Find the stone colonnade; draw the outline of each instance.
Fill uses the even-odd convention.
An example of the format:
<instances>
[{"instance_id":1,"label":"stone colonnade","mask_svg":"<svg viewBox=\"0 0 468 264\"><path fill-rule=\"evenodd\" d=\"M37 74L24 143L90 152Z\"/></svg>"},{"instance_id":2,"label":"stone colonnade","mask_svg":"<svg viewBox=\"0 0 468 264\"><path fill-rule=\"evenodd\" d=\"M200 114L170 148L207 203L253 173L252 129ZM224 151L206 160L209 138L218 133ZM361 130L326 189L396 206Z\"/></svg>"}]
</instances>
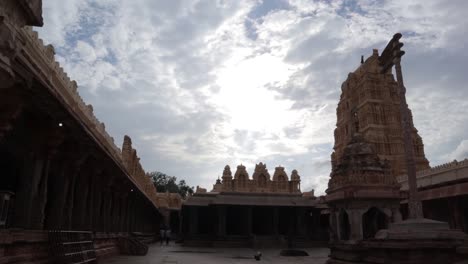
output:
<instances>
[{"instance_id":1,"label":"stone colonnade","mask_svg":"<svg viewBox=\"0 0 468 264\"><path fill-rule=\"evenodd\" d=\"M388 228L389 224L393 222L397 222L402 220L402 217L399 208L387 206L381 207L379 206L375 207L371 206L363 207L360 206L355 208L346 208L348 209L333 207L331 208L330 217L330 237L331 241L343 241L352 240L356 241L368 238L373 238L378 230Z\"/></svg>"},{"instance_id":2,"label":"stone colonnade","mask_svg":"<svg viewBox=\"0 0 468 264\"><path fill-rule=\"evenodd\" d=\"M19 83L0 90L0 167L2 171L0 179L0 192L12 193L7 214L6 227L40 230L58 229L65 230L87 230L113 232L144 231L155 231L159 226L160 215L157 209L131 179L119 161L107 152L66 109L62 108L46 94L36 94L42 88L38 85L29 88L36 91L30 94L24 84ZM37 97L43 97L38 102Z\"/></svg>"},{"instance_id":3,"label":"stone colonnade","mask_svg":"<svg viewBox=\"0 0 468 264\"><path fill-rule=\"evenodd\" d=\"M182 210L182 226L185 239L213 239L217 240L230 239L243 239L247 240L253 237L268 237L275 238L283 237L285 238L292 237L318 241L328 241L328 215L323 215L319 209L315 209L303 207L257 206L227 205L214 205L212 206L184 206Z\"/></svg>"},{"instance_id":4,"label":"stone colonnade","mask_svg":"<svg viewBox=\"0 0 468 264\"><path fill-rule=\"evenodd\" d=\"M159 227L160 214L143 189L137 188L135 181L124 166L120 149L115 146L114 141L105 130L105 125L96 118L91 105L86 105L78 92L77 82L72 81L55 59L55 51L52 45L45 45L36 32L32 31L31 26L42 26L42 0L1 0L0 5L0 198L0 228L18 228L40 230L51 229L86 230L114 232L121 231L153 231Z\"/></svg>"}]
</instances>

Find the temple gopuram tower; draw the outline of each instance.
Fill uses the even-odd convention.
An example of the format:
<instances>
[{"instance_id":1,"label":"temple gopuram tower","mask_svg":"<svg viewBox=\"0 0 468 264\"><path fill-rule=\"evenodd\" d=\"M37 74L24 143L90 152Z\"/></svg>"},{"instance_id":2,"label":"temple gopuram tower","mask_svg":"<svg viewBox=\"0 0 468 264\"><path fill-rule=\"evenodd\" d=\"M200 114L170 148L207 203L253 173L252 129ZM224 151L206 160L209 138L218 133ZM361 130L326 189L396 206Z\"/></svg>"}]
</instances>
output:
<instances>
[{"instance_id":1,"label":"temple gopuram tower","mask_svg":"<svg viewBox=\"0 0 468 264\"><path fill-rule=\"evenodd\" d=\"M378 52L375 48L371 56L361 63L357 70L349 74L347 79L343 83L341 88L342 92L337 109L337 126L334 132L335 143L332 157L332 166L336 166L337 162L342 156L345 148L350 141L354 133L360 133L366 141L374 146L376 152L381 160L389 160L390 168L393 176L406 174L404 150L403 130L400 119L398 85L392 73L380 73ZM429 163L424 154L424 146L422 140L413 124L412 116L410 116L416 167L417 171L429 168Z\"/></svg>"}]
</instances>

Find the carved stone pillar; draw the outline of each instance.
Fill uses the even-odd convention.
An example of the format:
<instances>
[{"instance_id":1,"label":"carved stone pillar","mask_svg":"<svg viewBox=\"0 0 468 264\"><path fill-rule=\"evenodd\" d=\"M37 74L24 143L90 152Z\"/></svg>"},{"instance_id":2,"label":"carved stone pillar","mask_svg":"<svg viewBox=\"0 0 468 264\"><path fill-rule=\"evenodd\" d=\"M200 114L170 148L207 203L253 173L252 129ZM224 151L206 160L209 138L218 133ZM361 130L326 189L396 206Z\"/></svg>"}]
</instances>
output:
<instances>
[{"instance_id":1,"label":"carved stone pillar","mask_svg":"<svg viewBox=\"0 0 468 264\"><path fill-rule=\"evenodd\" d=\"M68 184L64 188L66 191L65 196L66 198L64 202L64 209L62 215L61 228L70 230L72 229L73 215L73 210L76 203L76 194L78 178L82 171L86 170L84 167L87 159L90 155L82 153L80 156L67 171Z\"/></svg>"},{"instance_id":2,"label":"carved stone pillar","mask_svg":"<svg viewBox=\"0 0 468 264\"><path fill-rule=\"evenodd\" d=\"M350 239L353 240L359 240L363 239L362 218L362 216L364 212L364 210L356 209L348 209L347 211L349 215L350 227L351 225L350 234Z\"/></svg>"},{"instance_id":3,"label":"carved stone pillar","mask_svg":"<svg viewBox=\"0 0 468 264\"><path fill-rule=\"evenodd\" d=\"M87 207L88 198L90 185L89 183L91 170L89 168L82 171L77 179L75 189L74 200L72 214L72 229L77 230L85 230L85 222Z\"/></svg>"},{"instance_id":4,"label":"carved stone pillar","mask_svg":"<svg viewBox=\"0 0 468 264\"><path fill-rule=\"evenodd\" d=\"M32 229L42 229L45 217L44 212L47 197L47 185L48 177L50 162L50 157L47 155L41 157L36 161L36 165L33 174L32 180L30 216L31 220L30 227Z\"/></svg>"},{"instance_id":5,"label":"carved stone pillar","mask_svg":"<svg viewBox=\"0 0 468 264\"><path fill-rule=\"evenodd\" d=\"M52 173L51 177L49 177L49 181L51 181L48 192L53 193L52 198L48 200L48 209L46 213L46 219L45 228L49 230L54 229L60 229L61 224L62 220L62 215L65 209L66 194L70 180L67 176L67 171L70 166L70 162L65 159L59 159L52 162L58 164L57 167Z\"/></svg>"}]
</instances>

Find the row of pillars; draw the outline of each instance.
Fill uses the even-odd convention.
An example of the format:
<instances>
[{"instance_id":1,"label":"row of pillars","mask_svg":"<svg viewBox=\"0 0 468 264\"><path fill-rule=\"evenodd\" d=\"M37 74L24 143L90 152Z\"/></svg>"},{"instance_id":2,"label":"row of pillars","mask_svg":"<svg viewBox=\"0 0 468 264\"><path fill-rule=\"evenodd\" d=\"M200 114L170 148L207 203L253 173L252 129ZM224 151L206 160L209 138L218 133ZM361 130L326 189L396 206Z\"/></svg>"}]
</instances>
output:
<instances>
[{"instance_id":1,"label":"row of pillars","mask_svg":"<svg viewBox=\"0 0 468 264\"><path fill-rule=\"evenodd\" d=\"M278 207L233 206L234 207L224 206L204 207L190 206L184 208L185 212L184 216L189 219L182 219L188 224L186 232L189 236L206 235L214 235L218 237L224 237L233 235L237 236L268 235L266 236L292 235L307 236L307 221L306 217L312 217L310 220L317 224L316 229L320 229L319 220L320 215L319 211L313 215L306 215L306 208L286 208L289 210L282 210ZM210 229L208 233L204 230L199 230L204 226Z\"/></svg>"},{"instance_id":2,"label":"row of pillars","mask_svg":"<svg viewBox=\"0 0 468 264\"><path fill-rule=\"evenodd\" d=\"M0 162L5 173L0 181L0 189L15 193L9 207L9 216L7 220L7 227L41 230L46 229L106 231L106 232L155 231L159 226L160 215L154 207L133 184L122 169L117 165L88 138L84 137L76 130L61 124L55 124L42 114L33 114L26 111L15 120L10 120L10 131L0 136Z\"/></svg>"}]
</instances>

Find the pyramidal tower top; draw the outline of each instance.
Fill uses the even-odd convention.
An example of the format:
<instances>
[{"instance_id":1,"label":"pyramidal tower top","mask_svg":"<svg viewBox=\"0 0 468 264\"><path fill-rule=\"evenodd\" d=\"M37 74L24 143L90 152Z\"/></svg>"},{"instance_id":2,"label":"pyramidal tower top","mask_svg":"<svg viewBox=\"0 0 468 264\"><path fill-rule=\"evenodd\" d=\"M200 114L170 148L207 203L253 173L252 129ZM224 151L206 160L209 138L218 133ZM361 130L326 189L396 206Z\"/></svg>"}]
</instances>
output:
<instances>
[{"instance_id":1,"label":"pyramidal tower top","mask_svg":"<svg viewBox=\"0 0 468 264\"><path fill-rule=\"evenodd\" d=\"M374 49L373 54L364 61L360 65L354 72L348 74L348 78L343 83L341 87L342 91L337 109L337 123L334 133L335 143L331 157L333 169L337 166L338 161L342 158L345 148L355 133L359 133L366 141L373 145L380 159L389 161L391 172L394 176L406 174L403 128L401 123L400 96L398 86L391 71L381 73L381 67L379 67L379 55L378 50ZM412 137L416 170L429 169L429 163L425 156L423 143L413 122L411 112L409 117L412 130Z\"/></svg>"}]
</instances>

